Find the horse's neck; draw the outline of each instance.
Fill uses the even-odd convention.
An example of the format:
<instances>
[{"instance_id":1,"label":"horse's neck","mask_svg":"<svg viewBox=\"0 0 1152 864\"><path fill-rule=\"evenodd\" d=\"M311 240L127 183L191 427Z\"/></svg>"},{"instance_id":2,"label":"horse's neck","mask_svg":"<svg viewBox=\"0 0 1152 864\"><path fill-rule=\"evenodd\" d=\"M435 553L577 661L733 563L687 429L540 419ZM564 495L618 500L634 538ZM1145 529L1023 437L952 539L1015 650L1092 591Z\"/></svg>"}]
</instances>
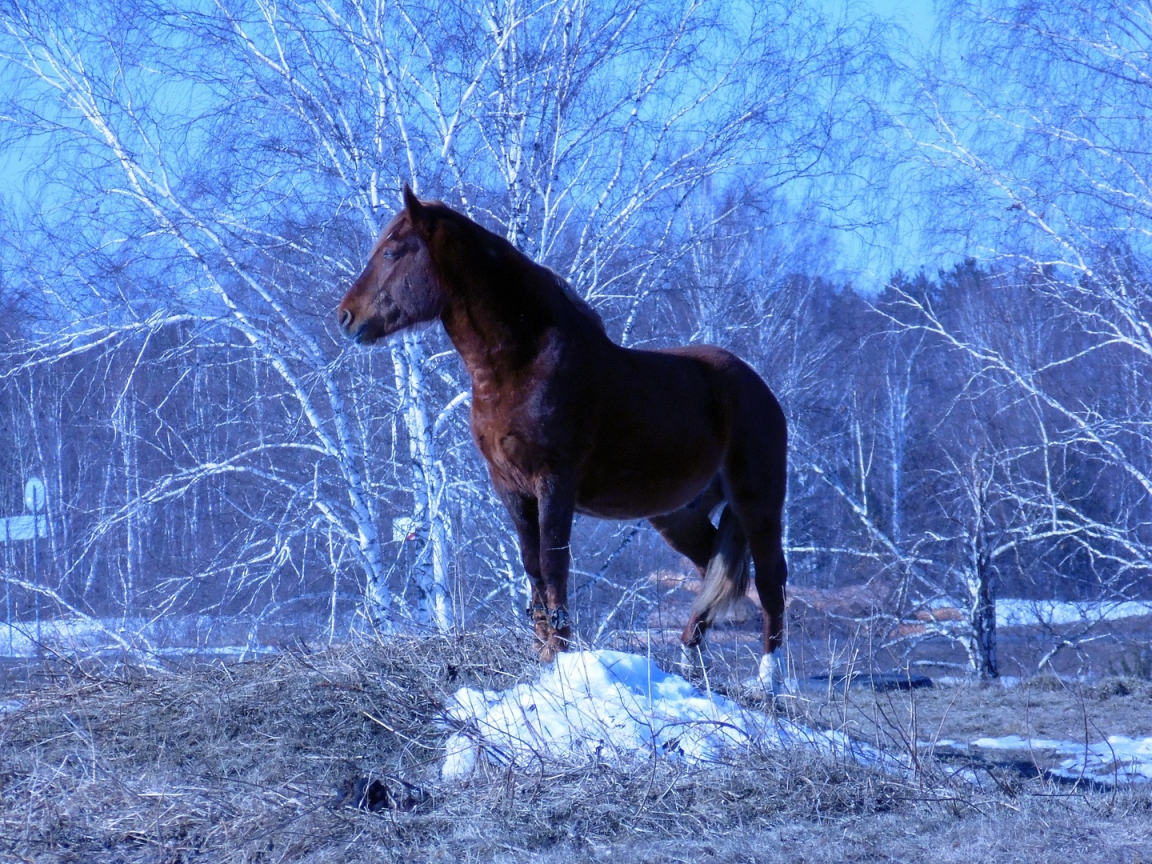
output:
<instances>
[{"instance_id":1,"label":"horse's neck","mask_svg":"<svg viewBox=\"0 0 1152 864\"><path fill-rule=\"evenodd\" d=\"M537 296L523 283L498 289L492 284L475 283L460 286L460 290L454 291L441 317L449 338L462 358L475 386L506 380L534 357L542 342L545 331L555 317L548 312L545 300Z\"/></svg>"}]
</instances>

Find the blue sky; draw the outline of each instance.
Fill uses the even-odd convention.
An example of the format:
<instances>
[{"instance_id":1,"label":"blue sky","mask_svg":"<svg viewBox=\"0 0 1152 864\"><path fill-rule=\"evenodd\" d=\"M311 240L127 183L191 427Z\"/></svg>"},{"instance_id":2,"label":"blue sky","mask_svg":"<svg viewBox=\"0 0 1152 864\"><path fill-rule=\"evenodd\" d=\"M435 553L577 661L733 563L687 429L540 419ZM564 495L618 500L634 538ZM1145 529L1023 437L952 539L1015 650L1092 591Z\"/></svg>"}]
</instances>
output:
<instances>
[{"instance_id":1,"label":"blue sky","mask_svg":"<svg viewBox=\"0 0 1152 864\"><path fill-rule=\"evenodd\" d=\"M868 246L861 237L848 233L837 234L839 252L838 259L839 267L833 278L851 282L857 289L867 293L880 290L897 269L914 272L924 266L930 273L936 266L949 267L949 259L938 257L937 253L922 246L915 231L897 230L895 235L882 239L875 245ZM934 0L825 0L827 9L839 12L846 8L857 14L872 14L891 21L905 29L913 41L903 47L914 53L927 49L932 41L937 20Z\"/></svg>"},{"instance_id":2,"label":"blue sky","mask_svg":"<svg viewBox=\"0 0 1152 864\"><path fill-rule=\"evenodd\" d=\"M930 41L936 18L932 0L855 0L862 9L868 9L879 15L893 20L902 26L925 45Z\"/></svg>"}]
</instances>

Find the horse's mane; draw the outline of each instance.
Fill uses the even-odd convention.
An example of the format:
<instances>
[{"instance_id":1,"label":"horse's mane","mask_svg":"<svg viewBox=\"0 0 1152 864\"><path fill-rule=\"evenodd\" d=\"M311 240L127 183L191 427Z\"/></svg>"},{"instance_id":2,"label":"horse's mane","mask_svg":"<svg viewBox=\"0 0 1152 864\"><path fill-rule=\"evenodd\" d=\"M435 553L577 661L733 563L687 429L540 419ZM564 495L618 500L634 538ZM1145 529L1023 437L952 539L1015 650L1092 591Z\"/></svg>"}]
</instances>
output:
<instances>
[{"instance_id":1,"label":"horse's mane","mask_svg":"<svg viewBox=\"0 0 1152 864\"><path fill-rule=\"evenodd\" d=\"M551 268L545 267L548 273L552 276L564 295L576 308L578 312L590 321L602 332L606 333L606 327L602 318L596 310L582 298L568 282Z\"/></svg>"},{"instance_id":2,"label":"horse's mane","mask_svg":"<svg viewBox=\"0 0 1152 864\"><path fill-rule=\"evenodd\" d=\"M544 265L539 265L504 237L491 231L440 201L425 201L425 206L436 210L440 215L449 217L475 234L477 228L482 236L486 235L501 244L530 265L537 265L552 278L556 286L560 288L562 296L570 302L579 313L603 333L606 333L606 326L602 318L576 291L568 282L553 269Z\"/></svg>"}]
</instances>

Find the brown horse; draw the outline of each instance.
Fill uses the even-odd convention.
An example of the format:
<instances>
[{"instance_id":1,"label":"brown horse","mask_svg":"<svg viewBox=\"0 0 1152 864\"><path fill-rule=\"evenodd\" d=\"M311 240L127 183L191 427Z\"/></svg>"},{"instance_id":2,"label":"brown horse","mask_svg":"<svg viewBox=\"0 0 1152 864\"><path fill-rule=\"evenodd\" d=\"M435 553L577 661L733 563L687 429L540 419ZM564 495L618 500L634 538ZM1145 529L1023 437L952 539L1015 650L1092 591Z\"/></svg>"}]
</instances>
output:
<instances>
[{"instance_id":1,"label":"brown horse","mask_svg":"<svg viewBox=\"0 0 1152 864\"><path fill-rule=\"evenodd\" d=\"M404 186L405 208L383 229L366 266L339 305L338 320L344 335L366 345L413 325L439 318L472 379L471 428L494 484L515 525L534 600L528 610L545 662L567 647L570 635L567 605L571 525L575 512L611 519L647 518L673 548L690 559L703 575L703 585L681 638L685 646L696 647L719 613L748 590L750 551L764 617L761 680L775 692L780 676L777 649L782 645L787 569L781 541L786 481L786 422L778 402L760 377L736 356L716 346L689 346L657 351L630 350L611 342L599 317L556 273L530 260L506 241L440 202L423 202ZM709 516L723 504L717 529Z\"/></svg>"}]
</instances>

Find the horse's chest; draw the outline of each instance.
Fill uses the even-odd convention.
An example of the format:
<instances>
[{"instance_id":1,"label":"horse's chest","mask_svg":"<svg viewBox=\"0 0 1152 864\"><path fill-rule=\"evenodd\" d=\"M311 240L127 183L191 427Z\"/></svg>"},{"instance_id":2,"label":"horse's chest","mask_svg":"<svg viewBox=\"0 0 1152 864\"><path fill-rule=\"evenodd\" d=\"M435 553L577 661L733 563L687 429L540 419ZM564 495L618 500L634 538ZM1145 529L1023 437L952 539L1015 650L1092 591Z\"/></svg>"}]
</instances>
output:
<instances>
[{"instance_id":1,"label":"horse's chest","mask_svg":"<svg viewBox=\"0 0 1152 864\"><path fill-rule=\"evenodd\" d=\"M474 403L472 415L472 431L477 444L496 479L505 487L528 492L534 487L534 480L548 465L548 446L540 438L539 430L512 405L487 405Z\"/></svg>"}]
</instances>

